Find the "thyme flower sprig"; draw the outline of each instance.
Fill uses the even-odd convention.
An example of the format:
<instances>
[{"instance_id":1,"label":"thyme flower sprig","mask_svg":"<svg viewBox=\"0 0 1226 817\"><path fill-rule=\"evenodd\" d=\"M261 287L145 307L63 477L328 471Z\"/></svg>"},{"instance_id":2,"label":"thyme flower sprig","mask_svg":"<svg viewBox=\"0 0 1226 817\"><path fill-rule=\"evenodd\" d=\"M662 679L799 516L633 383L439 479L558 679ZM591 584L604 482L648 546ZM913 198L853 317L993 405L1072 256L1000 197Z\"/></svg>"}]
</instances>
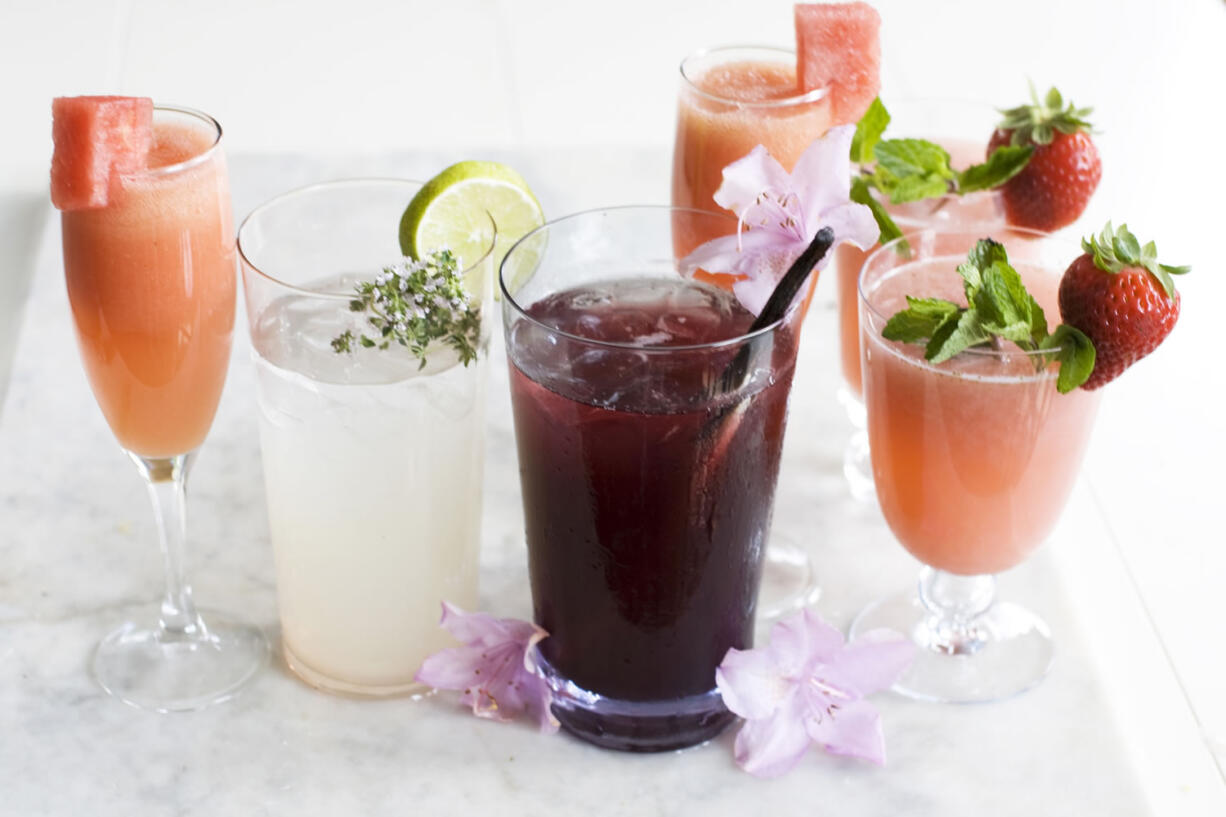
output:
<instances>
[{"instance_id":1,"label":"thyme flower sprig","mask_svg":"<svg viewBox=\"0 0 1226 817\"><path fill-rule=\"evenodd\" d=\"M393 342L407 348L420 360L420 369L427 365L427 352L432 342L441 341L454 348L464 366L475 360L480 339L481 316L479 307L473 306L459 273L458 261L450 250L442 249L421 260L406 258L398 264L384 268L373 280L360 283L355 287L357 295L350 303L351 312L366 312L371 332L347 330L330 341L336 353L353 353L357 347L388 349Z\"/></svg>"}]
</instances>

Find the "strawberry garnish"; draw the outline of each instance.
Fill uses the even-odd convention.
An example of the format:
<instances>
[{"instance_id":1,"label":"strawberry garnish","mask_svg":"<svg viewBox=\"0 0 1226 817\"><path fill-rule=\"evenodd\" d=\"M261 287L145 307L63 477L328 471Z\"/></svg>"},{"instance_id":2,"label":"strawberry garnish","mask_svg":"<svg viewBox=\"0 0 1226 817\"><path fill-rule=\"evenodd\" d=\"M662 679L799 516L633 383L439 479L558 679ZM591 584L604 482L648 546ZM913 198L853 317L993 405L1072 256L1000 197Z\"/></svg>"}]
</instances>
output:
<instances>
[{"instance_id":1,"label":"strawberry garnish","mask_svg":"<svg viewBox=\"0 0 1226 817\"><path fill-rule=\"evenodd\" d=\"M1152 352L1172 330L1179 315L1180 299L1171 275L1188 273L1189 268L1158 264L1156 246L1152 241L1142 246L1124 224L1114 231L1109 222L1100 235L1082 239L1084 254L1075 259L1063 275L1059 289L1059 308L1064 321L1080 330L1092 340L1097 353L1093 371L1081 388L1094 389L1114 379L1133 363Z\"/></svg>"},{"instance_id":2,"label":"strawberry garnish","mask_svg":"<svg viewBox=\"0 0 1226 817\"><path fill-rule=\"evenodd\" d=\"M988 144L988 156L1001 145L1032 146L1033 152L1027 165L1001 188L1007 219L1013 225L1046 231L1052 231L1070 224L1082 214L1101 177L1101 159L1090 135L1091 126L1085 118L1093 109L1076 107L1070 102L1066 107L1059 91L1053 87L1041 103L1031 88L1033 104L1002 111L1004 117Z\"/></svg>"}]
</instances>

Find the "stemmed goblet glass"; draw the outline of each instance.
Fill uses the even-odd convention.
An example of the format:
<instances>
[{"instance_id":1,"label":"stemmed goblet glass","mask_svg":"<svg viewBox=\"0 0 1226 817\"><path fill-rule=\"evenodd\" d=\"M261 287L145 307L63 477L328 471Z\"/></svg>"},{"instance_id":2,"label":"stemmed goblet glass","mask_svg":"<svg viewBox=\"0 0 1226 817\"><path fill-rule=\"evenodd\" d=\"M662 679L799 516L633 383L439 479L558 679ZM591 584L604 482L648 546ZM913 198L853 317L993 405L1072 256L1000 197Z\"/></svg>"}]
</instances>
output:
<instances>
[{"instance_id":1,"label":"stemmed goblet glass","mask_svg":"<svg viewBox=\"0 0 1226 817\"><path fill-rule=\"evenodd\" d=\"M969 702L999 700L1026 689L1044 677L1053 655L1049 629L1042 619L1019 605L995 601L995 574L1020 564L1048 536L1073 488L1094 420L1100 392L1077 389L1063 395L1056 391L1056 366L1049 353L1025 351L1011 343L973 347L940 364L925 361L924 345L888 341L881 334L887 320L906 305L905 296L962 301L963 281L956 269L983 233L923 230L882 246L865 263L859 283L863 384L877 496L886 521L899 542L924 565L917 593L909 590L874 603L854 621L851 635L885 627L911 635L920 649L910 669L893 688L903 694L932 701ZM1039 302L1051 327L1059 323L1056 295L1061 272L1081 251L1075 244L1028 231L1013 229L996 233L1031 295Z\"/></svg>"}]
</instances>

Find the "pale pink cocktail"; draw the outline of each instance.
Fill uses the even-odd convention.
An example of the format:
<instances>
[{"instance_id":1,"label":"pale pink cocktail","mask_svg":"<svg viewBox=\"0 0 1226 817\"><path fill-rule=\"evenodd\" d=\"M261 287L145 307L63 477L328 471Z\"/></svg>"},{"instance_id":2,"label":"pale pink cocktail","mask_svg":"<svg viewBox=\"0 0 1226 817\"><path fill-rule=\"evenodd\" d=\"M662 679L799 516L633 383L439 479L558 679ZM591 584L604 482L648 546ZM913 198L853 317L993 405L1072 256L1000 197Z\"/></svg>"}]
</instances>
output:
<instances>
[{"instance_id":1,"label":"pale pink cocktail","mask_svg":"<svg viewBox=\"0 0 1226 817\"><path fill-rule=\"evenodd\" d=\"M859 281L863 384L877 495L888 525L905 548L926 565L917 599L911 592L876 603L857 619L856 632L885 625L915 635L925 649L897 688L916 697L948 701L994 700L1023 690L1041 678L1051 660L1050 639L1042 619L1015 605L994 602L994 575L1021 563L1051 532L1073 487L1090 434L1098 401L1098 392L1057 393L1055 363L1009 344L972 348L939 365L925 361L923 345L885 341L881 332L888 318L906 306L905 295L964 302L963 283L955 269L982 235L977 232L948 233L926 230L908 235L909 251L893 241L869 257ZM1042 235L1000 231L993 236L1008 248L1011 261L1053 328L1060 321L1056 298L1060 274L1079 249Z\"/></svg>"}]
</instances>

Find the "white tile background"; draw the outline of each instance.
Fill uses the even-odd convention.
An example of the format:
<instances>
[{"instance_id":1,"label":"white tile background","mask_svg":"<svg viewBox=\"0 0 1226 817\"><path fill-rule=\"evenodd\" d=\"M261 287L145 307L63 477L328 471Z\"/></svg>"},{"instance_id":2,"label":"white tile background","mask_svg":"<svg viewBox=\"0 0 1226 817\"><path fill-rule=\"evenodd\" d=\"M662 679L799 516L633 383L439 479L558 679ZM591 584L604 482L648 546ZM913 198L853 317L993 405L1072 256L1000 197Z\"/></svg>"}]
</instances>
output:
<instances>
[{"instance_id":1,"label":"white tile background","mask_svg":"<svg viewBox=\"0 0 1226 817\"><path fill-rule=\"evenodd\" d=\"M281 152L345 155L431 149L466 159L482 151L532 147L583 148L599 163L602 148L631 146L664 151L671 142L677 62L695 48L724 43L791 44L791 4L783 0L628 0L600 3L579 0L297 0L178 2L174 0L0 0L0 96L6 112L0 134L0 226L9 237L0 250L0 315L15 315L44 213L49 141L49 99L56 94L137 93L203 108L223 121L230 153ZM1087 464L1087 481L1123 558L1121 576L1134 583L1208 735L1226 759L1226 541L1218 510L1226 494L1223 367L1214 360L1226 297L1216 208L1226 176L1218 145L1226 131L1226 4L1218 0L931 0L877 0L883 18L884 94L889 97L944 96L1016 105L1030 76L1040 88L1054 82L1081 104L1094 104L1106 174L1084 223L1124 220L1157 243L1171 262L1194 264L1195 272L1182 283L1184 313L1178 330L1153 358L1110 387ZM1110 615L1111 594L1089 582L1076 590L1088 620ZM0 333L0 383L4 378L15 325L9 317ZM617 191L592 190L591 203L621 203ZM1106 655L1127 653L1128 639L1099 645ZM1072 548L1060 557L1074 564L1085 555Z\"/></svg>"}]
</instances>

